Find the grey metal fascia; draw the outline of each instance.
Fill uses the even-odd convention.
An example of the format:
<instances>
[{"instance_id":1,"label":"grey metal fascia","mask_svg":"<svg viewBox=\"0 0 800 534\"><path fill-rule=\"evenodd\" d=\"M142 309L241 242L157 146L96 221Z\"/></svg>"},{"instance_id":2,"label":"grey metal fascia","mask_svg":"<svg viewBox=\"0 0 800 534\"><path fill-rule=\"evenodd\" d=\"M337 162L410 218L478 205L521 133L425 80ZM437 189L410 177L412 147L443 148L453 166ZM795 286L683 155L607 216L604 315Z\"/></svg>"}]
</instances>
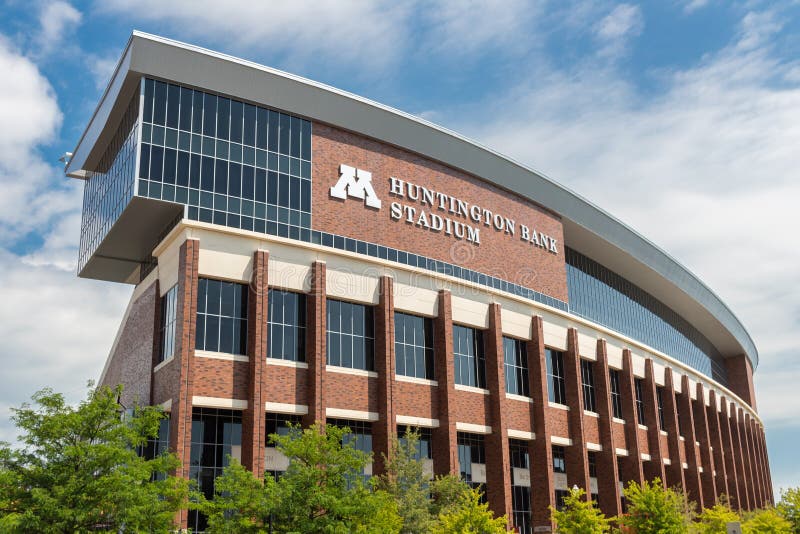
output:
<instances>
[{"instance_id":1,"label":"grey metal fascia","mask_svg":"<svg viewBox=\"0 0 800 534\"><path fill-rule=\"evenodd\" d=\"M678 261L637 232L586 199L544 175L464 136L420 118L359 96L282 71L192 45L140 32L134 31L122 59L96 112L78 146L66 174L80 170L96 140L124 79L132 74L147 75L247 100L352 131L419 154L467 172L524 197L557 213L568 222L576 224L610 245L625 252L642 265L658 274L699 305L730 333L756 368L759 355L753 341L741 322L717 295Z\"/></svg>"}]
</instances>

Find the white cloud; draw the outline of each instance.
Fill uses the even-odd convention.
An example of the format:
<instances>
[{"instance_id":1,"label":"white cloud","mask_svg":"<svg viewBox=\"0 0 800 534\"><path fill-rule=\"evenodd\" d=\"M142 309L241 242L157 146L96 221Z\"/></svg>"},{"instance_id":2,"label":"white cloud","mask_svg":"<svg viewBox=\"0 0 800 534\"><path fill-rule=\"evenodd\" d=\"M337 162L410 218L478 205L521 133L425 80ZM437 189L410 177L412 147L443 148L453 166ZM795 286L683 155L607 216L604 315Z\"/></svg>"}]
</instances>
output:
<instances>
[{"instance_id":1,"label":"white cloud","mask_svg":"<svg viewBox=\"0 0 800 534\"><path fill-rule=\"evenodd\" d=\"M710 0L686 0L681 2L684 4L683 9L685 13L690 14L703 8L709 5Z\"/></svg>"},{"instance_id":2,"label":"white cloud","mask_svg":"<svg viewBox=\"0 0 800 534\"><path fill-rule=\"evenodd\" d=\"M117 50L110 54L103 56L99 56L95 54L86 54L86 60L87 66L94 79L96 88L100 90L104 89L108 84L110 80L119 59L121 55L121 51Z\"/></svg>"},{"instance_id":3,"label":"white cloud","mask_svg":"<svg viewBox=\"0 0 800 534\"><path fill-rule=\"evenodd\" d=\"M628 41L633 37L640 35L644 27L644 19L640 6L628 4L619 4L597 24L595 31L600 45L599 55L607 57L616 58L624 53Z\"/></svg>"},{"instance_id":4,"label":"white cloud","mask_svg":"<svg viewBox=\"0 0 800 534\"><path fill-rule=\"evenodd\" d=\"M760 386L761 414L768 421L786 420L787 414L800 412L800 397L793 394L800 371L788 372L786 363L800 344L800 250L798 244L800 184L797 179L800 139L800 84L790 81L796 66L773 57L765 36L776 27L769 16L751 15L744 18L739 41L690 69L664 74L662 90L657 96L644 96L611 66L600 70L588 66L536 74L493 105L486 116L464 115L476 121L454 126L547 173L632 225L686 264L714 289L742 320L759 346L762 362L757 374Z\"/></svg>"},{"instance_id":5,"label":"white cloud","mask_svg":"<svg viewBox=\"0 0 800 534\"><path fill-rule=\"evenodd\" d=\"M255 2L244 0L221 2L214 0L181 0L169 2L158 0L109 0L97 3L97 10L126 15L133 20L166 23L174 34L181 38L196 39L242 51L272 52L286 56L290 62L298 62L320 57L335 61L338 65L353 64L374 67L390 63L404 47L407 38L405 21L412 5L384 0L376 2L362 2L355 0L331 1L298 0L291 2Z\"/></svg>"},{"instance_id":6,"label":"white cloud","mask_svg":"<svg viewBox=\"0 0 800 534\"><path fill-rule=\"evenodd\" d=\"M37 55L45 56L58 49L70 32L74 31L82 20L82 14L69 3L59 0L42 4L39 15L40 29L36 39L36 44L38 48Z\"/></svg>"}]
</instances>

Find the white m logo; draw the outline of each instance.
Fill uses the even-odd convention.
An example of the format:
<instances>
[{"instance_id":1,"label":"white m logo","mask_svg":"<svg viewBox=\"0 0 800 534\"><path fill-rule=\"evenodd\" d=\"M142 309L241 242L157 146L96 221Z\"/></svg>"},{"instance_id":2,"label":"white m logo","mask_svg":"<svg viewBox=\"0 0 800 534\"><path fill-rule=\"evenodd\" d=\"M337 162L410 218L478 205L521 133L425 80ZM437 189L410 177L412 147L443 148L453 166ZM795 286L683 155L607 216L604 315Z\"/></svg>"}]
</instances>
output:
<instances>
[{"instance_id":1,"label":"white m logo","mask_svg":"<svg viewBox=\"0 0 800 534\"><path fill-rule=\"evenodd\" d=\"M348 196L359 199L364 200L367 206L378 209L381 209L381 201L377 196L372 186L372 173L342 164L340 166L340 176L338 181L330 190L330 195L335 198L344 199Z\"/></svg>"}]
</instances>

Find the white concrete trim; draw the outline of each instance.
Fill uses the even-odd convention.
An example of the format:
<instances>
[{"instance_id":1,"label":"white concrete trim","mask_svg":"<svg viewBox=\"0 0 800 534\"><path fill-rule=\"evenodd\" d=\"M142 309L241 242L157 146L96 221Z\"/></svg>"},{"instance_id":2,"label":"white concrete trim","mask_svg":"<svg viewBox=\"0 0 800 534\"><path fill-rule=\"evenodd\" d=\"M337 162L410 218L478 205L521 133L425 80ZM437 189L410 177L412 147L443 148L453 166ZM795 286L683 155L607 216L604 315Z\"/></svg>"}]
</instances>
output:
<instances>
[{"instance_id":1,"label":"white concrete trim","mask_svg":"<svg viewBox=\"0 0 800 534\"><path fill-rule=\"evenodd\" d=\"M664 465L671 465L671 459L667 458L664 458L663 461Z\"/></svg>"},{"instance_id":2,"label":"white concrete trim","mask_svg":"<svg viewBox=\"0 0 800 534\"><path fill-rule=\"evenodd\" d=\"M533 399L532 398L521 395L506 393L505 396L506 399L519 401L529 403L533 403Z\"/></svg>"},{"instance_id":3,"label":"white concrete trim","mask_svg":"<svg viewBox=\"0 0 800 534\"><path fill-rule=\"evenodd\" d=\"M438 381L434 380L426 379L395 374L395 381L411 383L420 385L424 385L432 387L438 387Z\"/></svg>"},{"instance_id":4,"label":"white concrete trim","mask_svg":"<svg viewBox=\"0 0 800 534\"><path fill-rule=\"evenodd\" d=\"M492 427L488 426L475 424L462 422L456 422L456 430L459 431L480 434L492 434Z\"/></svg>"},{"instance_id":5,"label":"white concrete trim","mask_svg":"<svg viewBox=\"0 0 800 534\"><path fill-rule=\"evenodd\" d=\"M583 411L584 415L591 417L598 418L599 418L599 413L586 410Z\"/></svg>"},{"instance_id":6,"label":"white concrete trim","mask_svg":"<svg viewBox=\"0 0 800 534\"><path fill-rule=\"evenodd\" d=\"M684 441L685 442L686 440L684 436L680 435L679 437L680 441Z\"/></svg>"},{"instance_id":7,"label":"white concrete trim","mask_svg":"<svg viewBox=\"0 0 800 534\"><path fill-rule=\"evenodd\" d=\"M304 415L308 414L308 406L304 405L293 404L272 402L265 402L265 412L276 413L291 414Z\"/></svg>"},{"instance_id":8,"label":"white concrete trim","mask_svg":"<svg viewBox=\"0 0 800 534\"><path fill-rule=\"evenodd\" d=\"M468 392L486 395L490 395L490 391L487 389L468 386L457 384L454 385L455 390Z\"/></svg>"},{"instance_id":9,"label":"white concrete trim","mask_svg":"<svg viewBox=\"0 0 800 534\"><path fill-rule=\"evenodd\" d=\"M566 411L570 411L570 407L566 405L561 404L552 402L548 402L548 407L552 408Z\"/></svg>"},{"instance_id":10,"label":"white concrete trim","mask_svg":"<svg viewBox=\"0 0 800 534\"><path fill-rule=\"evenodd\" d=\"M326 365L326 371L335 373L344 374L374 378L378 377L377 372L358 369L347 368L338 366Z\"/></svg>"},{"instance_id":11,"label":"white concrete trim","mask_svg":"<svg viewBox=\"0 0 800 534\"><path fill-rule=\"evenodd\" d=\"M326 417L341 419L368 421L374 422L379 420L379 414L376 412L371 412L355 410L335 408L330 408L326 408Z\"/></svg>"},{"instance_id":12,"label":"white concrete trim","mask_svg":"<svg viewBox=\"0 0 800 534\"><path fill-rule=\"evenodd\" d=\"M663 430L659 430L660 435L667 436L668 436L668 432L667 432Z\"/></svg>"},{"instance_id":13,"label":"white concrete trim","mask_svg":"<svg viewBox=\"0 0 800 534\"><path fill-rule=\"evenodd\" d=\"M396 421L398 424L417 427L432 428L438 428L440 425L439 419L434 419L412 416L396 415Z\"/></svg>"},{"instance_id":14,"label":"white concrete trim","mask_svg":"<svg viewBox=\"0 0 800 534\"><path fill-rule=\"evenodd\" d=\"M615 452L617 456L622 456L626 457L629 456L629 452L628 449L619 448L615 448Z\"/></svg>"},{"instance_id":15,"label":"white concrete trim","mask_svg":"<svg viewBox=\"0 0 800 534\"><path fill-rule=\"evenodd\" d=\"M684 462L681 464L683 469L688 469L688 463Z\"/></svg>"},{"instance_id":16,"label":"white concrete trim","mask_svg":"<svg viewBox=\"0 0 800 534\"><path fill-rule=\"evenodd\" d=\"M171 411L172 403L172 398L170 398L163 402L159 405L162 409L165 412L169 412Z\"/></svg>"},{"instance_id":17,"label":"white concrete trim","mask_svg":"<svg viewBox=\"0 0 800 534\"><path fill-rule=\"evenodd\" d=\"M620 418L612 417L612 422L625 425L624 424L627 422L625 420Z\"/></svg>"},{"instance_id":18,"label":"white concrete trim","mask_svg":"<svg viewBox=\"0 0 800 534\"><path fill-rule=\"evenodd\" d=\"M175 359L174 355L169 358L163 361L156 365L153 369L153 373L157 372Z\"/></svg>"},{"instance_id":19,"label":"white concrete trim","mask_svg":"<svg viewBox=\"0 0 800 534\"><path fill-rule=\"evenodd\" d=\"M507 432L509 438L514 439L526 440L530 441L531 440L535 440L535 433L527 431L520 430L508 429Z\"/></svg>"},{"instance_id":20,"label":"white concrete trim","mask_svg":"<svg viewBox=\"0 0 800 534\"><path fill-rule=\"evenodd\" d=\"M652 458L650 454L645 453L641 453L640 456L643 461L650 461Z\"/></svg>"},{"instance_id":21,"label":"white concrete trim","mask_svg":"<svg viewBox=\"0 0 800 534\"><path fill-rule=\"evenodd\" d=\"M586 442L585 444L585 448L590 451L594 451L599 452L603 450L603 449L602 445L595 443L590 442Z\"/></svg>"},{"instance_id":22,"label":"white concrete trim","mask_svg":"<svg viewBox=\"0 0 800 534\"><path fill-rule=\"evenodd\" d=\"M243 410L247 409L248 405L248 401L243 399L233 399L216 397L198 396L192 396L192 405L194 406Z\"/></svg>"},{"instance_id":23,"label":"white concrete trim","mask_svg":"<svg viewBox=\"0 0 800 534\"><path fill-rule=\"evenodd\" d=\"M638 428L646 431L647 429L648 431L648 426L646 425L638 424Z\"/></svg>"},{"instance_id":24,"label":"white concrete trim","mask_svg":"<svg viewBox=\"0 0 800 534\"><path fill-rule=\"evenodd\" d=\"M573 440L565 437L554 436L551 436L551 444L565 446L572 446L573 444Z\"/></svg>"},{"instance_id":25,"label":"white concrete trim","mask_svg":"<svg viewBox=\"0 0 800 534\"><path fill-rule=\"evenodd\" d=\"M304 362L295 361L287 360L276 358L271 358L267 357L266 360L266 364L270 365L294 368L304 369L308 369L308 363Z\"/></svg>"},{"instance_id":26,"label":"white concrete trim","mask_svg":"<svg viewBox=\"0 0 800 534\"><path fill-rule=\"evenodd\" d=\"M215 359L230 361L243 362L249 362L249 357L245 355L232 354L228 353L217 352L201 350L195 350L193 354L197 357Z\"/></svg>"}]
</instances>

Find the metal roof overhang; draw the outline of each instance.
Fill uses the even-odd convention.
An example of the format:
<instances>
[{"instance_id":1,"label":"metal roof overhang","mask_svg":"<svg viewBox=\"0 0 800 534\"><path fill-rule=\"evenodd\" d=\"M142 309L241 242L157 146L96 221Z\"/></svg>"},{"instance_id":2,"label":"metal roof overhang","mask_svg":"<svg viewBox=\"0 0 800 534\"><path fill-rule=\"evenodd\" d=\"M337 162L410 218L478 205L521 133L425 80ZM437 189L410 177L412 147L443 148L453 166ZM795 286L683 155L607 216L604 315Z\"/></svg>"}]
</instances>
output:
<instances>
[{"instance_id":1,"label":"metal roof overhang","mask_svg":"<svg viewBox=\"0 0 800 534\"><path fill-rule=\"evenodd\" d=\"M469 173L524 197L562 216L566 244L616 272L647 291L681 315L709 339L724 356L747 355L755 368L759 362L755 344L742 324L722 300L693 274L660 248L620 221L582 197L538 172L458 134L414 116L329 86L274 69L188 44L134 31L112 78L66 169L67 176L79 178L95 166L124 112L124 106L144 75L232 96L345 129L416 153Z\"/></svg>"}]
</instances>

